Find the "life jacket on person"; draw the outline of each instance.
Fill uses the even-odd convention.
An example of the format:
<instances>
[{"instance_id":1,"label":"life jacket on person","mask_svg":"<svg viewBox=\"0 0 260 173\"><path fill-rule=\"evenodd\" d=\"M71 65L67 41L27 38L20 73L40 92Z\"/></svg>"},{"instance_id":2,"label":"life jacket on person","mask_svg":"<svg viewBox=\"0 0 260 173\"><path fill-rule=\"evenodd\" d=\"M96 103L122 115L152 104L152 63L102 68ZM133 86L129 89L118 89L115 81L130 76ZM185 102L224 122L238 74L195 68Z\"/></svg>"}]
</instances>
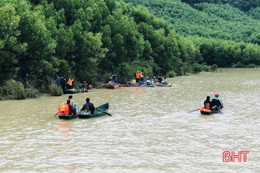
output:
<instances>
[{"instance_id":1,"label":"life jacket on person","mask_svg":"<svg viewBox=\"0 0 260 173\"><path fill-rule=\"evenodd\" d=\"M60 106L59 104L58 115L60 115L64 114L69 115L70 111L69 110L69 104L61 104Z\"/></svg>"},{"instance_id":2,"label":"life jacket on person","mask_svg":"<svg viewBox=\"0 0 260 173\"><path fill-rule=\"evenodd\" d=\"M139 74L141 73L136 73L136 78L139 79L140 78Z\"/></svg>"},{"instance_id":3,"label":"life jacket on person","mask_svg":"<svg viewBox=\"0 0 260 173\"><path fill-rule=\"evenodd\" d=\"M67 83L68 85L72 86L73 79L72 81L71 77Z\"/></svg>"},{"instance_id":4,"label":"life jacket on person","mask_svg":"<svg viewBox=\"0 0 260 173\"><path fill-rule=\"evenodd\" d=\"M144 76L142 72L139 73L140 77L141 78L145 77Z\"/></svg>"}]
</instances>

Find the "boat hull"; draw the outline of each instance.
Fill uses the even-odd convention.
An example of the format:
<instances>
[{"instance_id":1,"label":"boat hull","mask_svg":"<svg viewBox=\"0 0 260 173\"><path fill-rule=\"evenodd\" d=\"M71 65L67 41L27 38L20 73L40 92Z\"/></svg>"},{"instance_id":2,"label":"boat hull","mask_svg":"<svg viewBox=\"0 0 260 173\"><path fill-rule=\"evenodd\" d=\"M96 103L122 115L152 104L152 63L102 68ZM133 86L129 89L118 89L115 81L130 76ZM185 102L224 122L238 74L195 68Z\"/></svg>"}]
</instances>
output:
<instances>
[{"instance_id":1,"label":"boat hull","mask_svg":"<svg viewBox=\"0 0 260 173\"><path fill-rule=\"evenodd\" d=\"M217 111L212 111L204 108L200 108L200 113L204 115L208 115L216 113L217 113L221 112L219 110Z\"/></svg>"},{"instance_id":2,"label":"boat hull","mask_svg":"<svg viewBox=\"0 0 260 173\"><path fill-rule=\"evenodd\" d=\"M88 114L87 111L81 111L79 115L77 116L80 118L91 118L98 117L102 116L106 114L105 112L107 112L109 108L109 103L105 103L107 104L104 104L100 106L97 107L94 113L95 114Z\"/></svg>"},{"instance_id":3,"label":"boat hull","mask_svg":"<svg viewBox=\"0 0 260 173\"><path fill-rule=\"evenodd\" d=\"M77 115L73 114L68 114L70 115L64 114L60 114L62 115L58 115L59 119L67 119L65 120L76 118L79 116L76 114ZM75 104L74 108L73 108L78 114L79 110L79 109L77 105Z\"/></svg>"},{"instance_id":4,"label":"boat hull","mask_svg":"<svg viewBox=\"0 0 260 173\"><path fill-rule=\"evenodd\" d=\"M107 83L106 88L111 89L116 89L120 86L118 85L112 85L108 84Z\"/></svg>"}]
</instances>

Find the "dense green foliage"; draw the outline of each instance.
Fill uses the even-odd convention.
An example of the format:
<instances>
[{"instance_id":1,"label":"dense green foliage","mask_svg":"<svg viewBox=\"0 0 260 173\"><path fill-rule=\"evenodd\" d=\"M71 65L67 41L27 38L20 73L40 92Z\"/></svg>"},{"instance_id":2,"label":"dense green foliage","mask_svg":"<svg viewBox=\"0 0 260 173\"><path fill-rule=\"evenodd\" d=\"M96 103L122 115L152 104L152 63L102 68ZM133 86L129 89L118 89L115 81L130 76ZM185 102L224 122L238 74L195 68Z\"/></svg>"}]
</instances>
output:
<instances>
[{"instance_id":1,"label":"dense green foliage","mask_svg":"<svg viewBox=\"0 0 260 173\"><path fill-rule=\"evenodd\" d=\"M186 36L194 35L208 38L211 37L218 38L226 40L233 40L238 42L242 41L260 44L260 14L259 9L252 9L247 13L242 11L227 4L218 4L204 3L196 4L192 7L189 5L178 0L154 0L156 1L145 0L141 1L137 0L124 0L125 2L129 2L135 5L142 5L146 7L156 16L164 19L169 23L170 27L180 34Z\"/></svg>"},{"instance_id":2,"label":"dense green foliage","mask_svg":"<svg viewBox=\"0 0 260 173\"><path fill-rule=\"evenodd\" d=\"M16 79L21 81L25 84L29 84L37 88L41 91L49 89L49 78L53 79L56 72L63 77L73 77L79 81L87 80L90 83L94 83L98 80L106 80L112 74L117 74L120 80L125 82L126 78L133 77L137 70L142 70L148 75L165 74L171 71L175 71L178 75L193 72L193 66L202 60L199 50L192 42L171 31L166 23L150 14L147 9L140 7L136 8L121 2L117 2L112 0L32 0L29 2L26 0L2 0L0 3L0 55L1 59L0 64L0 82L11 79Z\"/></svg>"},{"instance_id":3,"label":"dense green foliage","mask_svg":"<svg viewBox=\"0 0 260 173\"><path fill-rule=\"evenodd\" d=\"M214 3L225 4L229 4L235 7L241 9L239 10L247 11L251 9L251 8L255 8L260 6L260 1L258 0L182 0L180 1L188 3L192 5L193 5L197 3L207 2L208 3Z\"/></svg>"},{"instance_id":4,"label":"dense green foliage","mask_svg":"<svg viewBox=\"0 0 260 173\"><path fill-rule=\"evenodd\" d=\"M121 82L125 82L131 79L137 70L141 70L148 76L162 74L172 76L199 72L203 70L215 70L217 66L222 67L253 67L260 64L259 59L259 30L259 8L252 8L246 12L241 11L229 5L204 3L196 4L190 1L191 6L178 0L173 1L169 0L143 1L132 0L131 3L145 5L148 9L141 6L134 7L128 4L112 0L1 0L0 8L0 86L3 86L5 81L17 80L22 82L25 86L30 85L42 91L47 91L54 95L61 95L61 89L52 82L56 73L63 77L72 77L81 82L85 80L93 84L98 81L107 81L112 74L116 74ZM17 88L20 88L20 84L9 82ZM9 88L4 87L1 92L7 92ZM208 68L205 63L213 66ZM37 94L27 94L31 97ZM148 8L153 14L149 13Z\"/></svg>"},{"instance_id":5,"label":"dense green foliage","mask_svg":"<svg viewBox=\"0 0 260 173\"><path fill-rule=\"evenodd\" d=\"M26 95L24 87L22 83L20 82L18 82L12 79L13 80L9 80L5 82L5 84L4 89L8 98L13 99L25 99L26 97Z\"/></svg>"},{"instance_id":6,"label":"dense green foliage","mask_svg":"<svg viewBox=\"0 0 260 173\"><path fill-rule=\"evenodd\" d=\"M190 38L195 41L193 42L200 47L200 50L204 61L208 64L215 64L221 67L227 67L236 66L234 65L238 63L242 65L239 67L246 67L250 64L255 64L259 65L260 63L260 49L259 45L251 44L242 42L238 43L233 41L224 40L212 38L209 39L200 37L194 37Z\"/></svg>"},{"instance_id":7,"label":"dense green foliage","mask_svg":"<svg viewBox=\"0 0 260 173\"><path fill-rule=\"evenodd\" d=\"M237 64L241 67L247 67L251 64L260 65L260 53L259 55L260 47L260 11L258 6L256 9L252 2L252 8L247 12L242 11L232 6L230 6L236 2L240 5L242 1L226 1L227 4L223 4L213 0L209 1L190 1L188 2L194 6L191 6L179 0L157 0L153 1L145 0L141 1L137 0L123 0L137 6L140 5L147 7L155 16L163 18L168 22L170 27L180 34L186 37L198 46L204 62L211 65L216 64L220 67L238 67ZM249 66L253 68L253 65ZM212 3L205 3L210 2Z\"/></svg>"}]
</instances>

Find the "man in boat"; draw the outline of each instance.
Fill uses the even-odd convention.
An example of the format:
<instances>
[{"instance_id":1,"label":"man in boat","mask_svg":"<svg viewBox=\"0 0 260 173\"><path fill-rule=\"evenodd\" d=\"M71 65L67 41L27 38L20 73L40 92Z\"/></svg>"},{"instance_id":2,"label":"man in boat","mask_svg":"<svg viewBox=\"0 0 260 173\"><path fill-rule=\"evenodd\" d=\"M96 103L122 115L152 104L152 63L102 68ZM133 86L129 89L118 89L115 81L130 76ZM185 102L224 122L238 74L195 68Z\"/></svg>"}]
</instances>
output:
<instances>
[{"instance_id":1,"label":"man in boat","mask_svg":"<svg viewBox=\"0 0 260 173\"><path fill-rule=\"evenodd\" d=\"M74 109L74 101L72 100L73 96L71 95L69 95L68 98L70 100L70 104Z\"/></svg>"},{"instance_id":2,"label":"man in boat","mask_svg":"<svg viewBox=\"0 0 260 173\"><path fill-rule=\"evenodd\" d=\"M148 85L152 85L152 83L148 75L146 79L146 84Z\"/></svg>"},{"instance_id":3,"label":"man in boat","mask_svg":"<svg viewBox=\"0 0 260 173\"><path fill-rule=\"evenodd\" d=\"M90 111L92 115L93 113L94 115L95 109L94 104L90 102L90 99L88 98L86 98L86 102L81 109L81 111L86 110Z\"/></svg>"},{"instance_id":4,"label":"man in boat","mask_svg":"<svg viewBox=\"0 0 260 173\"><path fill-rule=\"evenodd\" d=\"M163 80L162 84L167 85L168 83L168 81L166 77L164 77L164 82Z\"/></svg>"},{"instance_id":5,"label":"man in boat","mask_svg":"<svg viewBox=\"0 0 260 173\"><path fill-rule=\"evenodd\" d=\"M222 109L224 107L222 101L219 97L219 93L216 93L215 96L211 101L211 106L210 104L211 108L211 111L218 111Z\"/></svg>"},{"instance_id":6,"label":"man in boat","mask_svg":"<svg viewBox=\"0 0 260 173\"><path fill-rule=\"evenodd\" d=\"M87 91L91 88L89 88L89 84L85 81L84 80L82 86L81 86L83 91Z\"/></svg>"},{"instance_id":7,"label":"man in boat","mask_svg":"<svg viewBox=\"0 0 260 173\"><path fill-rule=\"evenodd\" d=\"M210 96L207 96L205 101L204 102L204 108L210 110L211 101L210 100Z\"/></svg>"},{"instance_id":8,"label":"man in boat","mask_svg":"<svg viewBox=\"0 0 260 173\"><path fill-rule=\"evenodd\" d=\"M76 114L76 111L74 111L72 106L70 105L70 101L68 98L67 103L63 104L59 106L58 115L60 115L64 114L68 115L74 113L72 114Z\"/></svg>"}]
</instances>

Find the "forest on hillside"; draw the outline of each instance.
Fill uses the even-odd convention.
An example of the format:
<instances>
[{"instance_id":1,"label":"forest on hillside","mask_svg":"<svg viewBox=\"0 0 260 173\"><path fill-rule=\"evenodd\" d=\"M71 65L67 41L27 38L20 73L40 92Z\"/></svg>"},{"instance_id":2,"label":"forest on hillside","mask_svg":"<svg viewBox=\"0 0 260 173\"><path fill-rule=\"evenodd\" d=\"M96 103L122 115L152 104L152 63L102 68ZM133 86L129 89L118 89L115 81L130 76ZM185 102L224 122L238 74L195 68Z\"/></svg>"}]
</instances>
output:
<instances>
[{"instance_id":1,"label":"forest on hillside","mask_svg":"<svg viewBox=\"0 0 260 173\"><path fill-rule=\"evenodd\" d=\"M112 0L33 0L29 1L26 0L1 0L0 5L0 75L1 87L6 81L13 80L21 81L26 86L32 86L43 89L48 87L49 81L54 79L55 74L59 74L62 77L72 77L81 82L86 79L89 83L95 84L98 81L107 81L112 74L116 74L120 82L124 82L131 79L135 74L137 70L142 70L149 76L161 74L167 75L168 73L182 75L189 73L199 72L207 67L203 64L199 64L202 60L199 48L189 40L182 37L172 30L170 30L166 22L150 14L147 9L140 7L133 7L125 3Z\"/></svg>"},{"instance_id":2,"label":"forest on hillside","mask_svg":"<svg viewBox=\"0 0 260 173\"><path fill-rule=\"evenodd\" d=\"M260 11L256 9L252 8L249 12L245 12L238 9L228 4L202 3L197 3L192 6L183 2L180 0L154 0L156 1L145 0L141 1L137 0L122 0L135 6L140 5L144 6L149 9L149 11L159 18L163 18L169 24L170 28L174 30L178 33L184 36L188 36L192 35L204 37L208 38L211 37L227 40L232 40L238 42L242 41L247 42L254 43L260 45Z\"/></svg>"},{"instance_id":3,"label":"forest on hillside","mask_svg":"<svg viewBox=\"0 0 260 173\"><path fill-rule=\"evenodd\" d=\"M220 67L253 67L260 64L260 17L259 4L255 3L251 4L249 11L243 11L237 8L234 4L238 4L242 5L244 1L235 0L224 3L216 0L206 1L184 1L190 4L185 3L180 0L156 0L152 1L146 0L141 1L137 0L122 0L135 6L144 6L153 14L157 17L162 18L169 24L169 27L181 35L189 39L197 46L198 46L204 62L208 64L216 64Z\"/></svg>"}]
</instances>

